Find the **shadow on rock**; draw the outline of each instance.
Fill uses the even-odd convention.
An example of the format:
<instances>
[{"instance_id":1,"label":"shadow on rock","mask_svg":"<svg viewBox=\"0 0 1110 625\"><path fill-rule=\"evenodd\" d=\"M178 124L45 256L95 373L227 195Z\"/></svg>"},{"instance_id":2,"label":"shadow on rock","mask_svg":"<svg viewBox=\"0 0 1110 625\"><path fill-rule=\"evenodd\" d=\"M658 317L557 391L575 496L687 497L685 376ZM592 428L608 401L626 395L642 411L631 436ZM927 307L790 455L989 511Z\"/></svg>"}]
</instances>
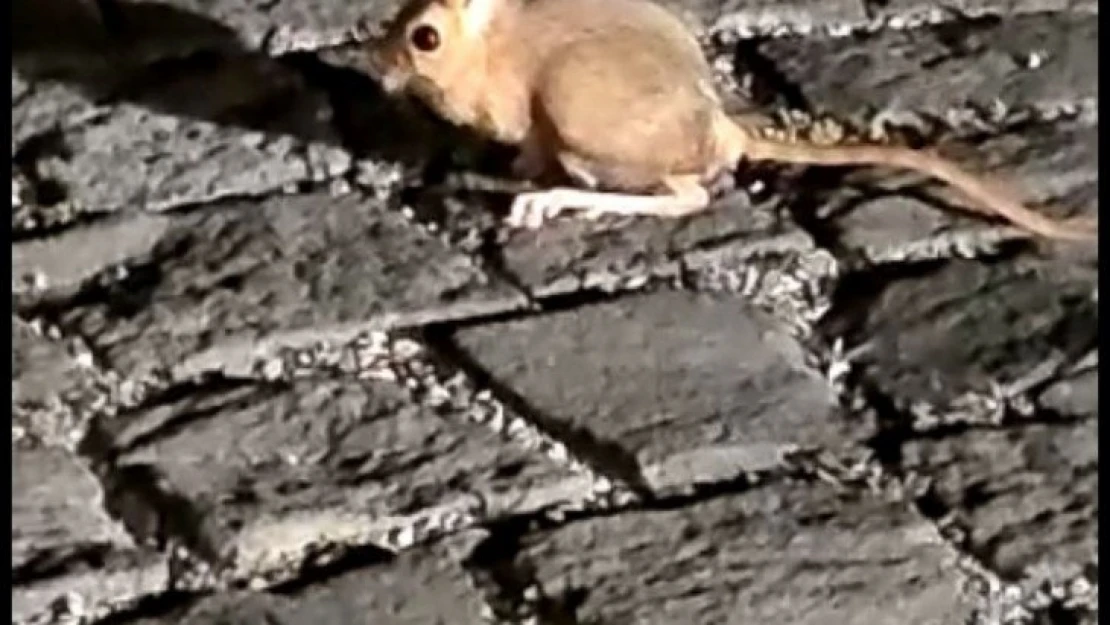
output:
<instances>
[{"instance_id":1,"label":"shadow on rock","mask_svg":"<svg viewBox=\"0 0 1110 625\"><path fill-rule=\"evenodd\" d=\"M13 6L13 71L26 81L63 83L99 105L130 103L165 114L338 145L361 157L379 158L408 164L425 163L429 152L455 135L422 110L387 98L372 79L357 68L328 65L312 53L300 53L277 59L245 47L234 30L209 17L164 3L109 0L17 0Z\"/></svg>"}]
</instances>

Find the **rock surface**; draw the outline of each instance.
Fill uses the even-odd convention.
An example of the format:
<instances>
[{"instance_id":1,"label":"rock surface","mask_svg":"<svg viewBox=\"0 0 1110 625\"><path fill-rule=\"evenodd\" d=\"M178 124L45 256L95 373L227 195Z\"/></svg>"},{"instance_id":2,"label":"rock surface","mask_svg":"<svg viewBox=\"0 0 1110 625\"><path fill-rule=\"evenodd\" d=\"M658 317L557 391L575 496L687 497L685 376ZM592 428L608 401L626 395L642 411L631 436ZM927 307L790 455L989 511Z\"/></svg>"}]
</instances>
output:
<instances>
[{"instance_id":1,"label":"rock surface","mask_svg":"<svg viewBox=\"0 0 1110 625\"><path fill-rule=\"evenodd\" d=\"M785 170L744 170L710 212L684 219L559 220L536 232L508 232L497 220L503 198L436 187L446 174L502 169L501 154L403 104L387 102L347 49L356 20L382 20L398 7L389 2L47 0L17 3L13 12L13 437L13 624L111 623L655 623L1066 624L1098 622L1098 256L1093 248L1049 243L1035 250L979 219L943 210L910 180ZM744 101L828 115L853 134L928 139L978 169L1002 176L1054 215L1098 215L1097 2L1047 0L966 0L944 11L917 0L883 2L663 0L706 34L707 49Z\"/></svg>"}]
</instances>

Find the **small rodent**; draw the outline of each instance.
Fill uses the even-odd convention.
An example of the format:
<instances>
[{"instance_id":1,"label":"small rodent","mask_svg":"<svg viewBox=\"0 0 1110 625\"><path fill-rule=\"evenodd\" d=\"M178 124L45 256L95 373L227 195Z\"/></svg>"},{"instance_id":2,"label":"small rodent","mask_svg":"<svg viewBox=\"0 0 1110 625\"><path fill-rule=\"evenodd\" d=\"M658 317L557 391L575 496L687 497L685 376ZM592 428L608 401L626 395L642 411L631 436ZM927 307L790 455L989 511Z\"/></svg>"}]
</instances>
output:
<instances>
[{"instance_id":1,"label":"small rodent","mask_svg":"<svg viewBox=\"0 0 1110 625\"><path fill-rule=\"evenodd\" d=\"M414 94L449 122L470 127L490 139L520 147L514 170L529 179L559 171L584 188L562 187L518 194L511 205L509 224L536 227L549 217L568 209L591 214L681 216L704 210L710 205L708 182L743 159L826 166L884 166L913 170L948 183L970 199L979 212L1000 215L1027 232L1049 238L1078 240L1097 238L1097 219L1055 220L1031 210L1004 190L932 153L904 147L872 145L823 146L769 139L725 112L704 53L691 32L675 14L649 0L409 0L381 35L368 43L368 66L387 92Z\"/></svg>"}]
</instances>

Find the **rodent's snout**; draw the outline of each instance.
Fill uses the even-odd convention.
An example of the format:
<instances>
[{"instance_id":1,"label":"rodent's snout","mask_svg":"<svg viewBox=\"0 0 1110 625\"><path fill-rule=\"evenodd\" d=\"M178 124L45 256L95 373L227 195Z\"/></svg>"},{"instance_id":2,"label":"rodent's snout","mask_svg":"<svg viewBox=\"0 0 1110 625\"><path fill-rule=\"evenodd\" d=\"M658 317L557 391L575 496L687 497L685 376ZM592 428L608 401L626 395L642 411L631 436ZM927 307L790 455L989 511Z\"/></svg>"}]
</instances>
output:
<instances>
[{"instance_id":1,"label":"rodent's snout","mask_svg":"<svg viewBox=\"0 0 1110 625\"><path fill-rule=\"evenodd\" d=\"M408 80L409 73L391 52L388 45L371 45L366 52L367 64L373 77L387 94L393 94L403 90Z\"/></svg>"},{"instance_id":2,"label":"rodent's snout","mask_svg":"<svg viewBox=\"0 0 1110 625\"><path fill-rule=\"evenodd\" d=\"M395 94L404 90L408 81L408 74L395 68L382 73L379 77L379 82L383 89L388 94Z\"/></svg>"}]
</instances>

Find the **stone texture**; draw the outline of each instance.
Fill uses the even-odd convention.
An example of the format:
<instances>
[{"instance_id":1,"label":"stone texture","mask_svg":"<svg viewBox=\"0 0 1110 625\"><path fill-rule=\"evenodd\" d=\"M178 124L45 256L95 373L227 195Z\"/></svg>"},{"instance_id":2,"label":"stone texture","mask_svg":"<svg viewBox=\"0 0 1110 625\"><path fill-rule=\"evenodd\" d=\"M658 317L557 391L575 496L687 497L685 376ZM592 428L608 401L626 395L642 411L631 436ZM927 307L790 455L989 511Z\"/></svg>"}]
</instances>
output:
<instances>
[{"instance_id":1,"label":"stone texture","mask_svg":"<svg viewBox=\"0 0 1110 625\"><path fill-rule=\"evenodd\" d=\"M965 391L989 392L991 381L1005 383L1021 378L1047 359L1060 355L1076 358L1092 348L1097 340L1097 304L1091 298L1098 272L1092 269L1019 261L990 265L966 261L952 261L937 269L887 280L865 273L844 288L837 319L830 318L826 330L831 336L845 336L847 351L857 351L856 362L868 381L900 403L923 402L943 406Z\"/></svg>"},{"instance_id":2,"label":"stone texture","mask_svg":"<svg viewBox=\"0 0 1110 625\"><path fill-rule=\"evenodd\" d=\"M388 102L365 74L347 28L392 14L399 2L25 0L13 5L13 561L13 625L109 619L113 622L480 623L513 607L538 607L542 622L1002 624L1002 613L1023 606L1034 623L1086 623L1097 609L1097 250L1059 245L1006 249L1000 259L906 263L905 248L927 249L948 226L971 224L919 204L910 190L872 199L826 170L779 176L744 167L736 181L757 194L727 193L710 211L687 219L557 220L540 231L505 234L480 193L456 193L435 184L466 169L496 165L499 154L403 102ZM1091 0L963 0L945 8L915 0L848 2L844 0L663 1L714 38L714 66L740 83L729 105L790 102L862 122L925 123L934 138L972 168L1000 174L1053 214L1097 213L1097 4ZM965 392L992 393L994 383L1035 400L1032 413L954 412ZM842 339L855 368L810 357L811 339ZM969 558L1009 585L967 584ZM920 499L896 482L907 476L931 477L933 491ZM796 335L821 313L834 286L833 309L814 337ZM629 501L616 483L660 496ZM886 264L863 272L854 261L870 254ZM457 549L460 535L480 542L478 551ZM863 386L863 405L839 406ZM1056 603L1033 605L1049 589Z\"/></svg>"},{"instance_id":3,"label":"stone texture","mask_svg":"<svg viewBox=\"0 0 1110 625\"><path fill-rule=\"evenodd\" d=\"M115 605L126 605L142 598L164 592L168 588L165 558L139 549L122 526L107 515L103 506L104 494L96 478L74 456L60 449L34 449L13 445L12 528L13 622L26 622L32 618L42 618L60 609L58 602L80 604L79 610L93 611Z\"/></svg>"},{"instance_id":4,"label":"stone texture","mask_svg":"<svg viewBox=\"0 0 1110 625\"><path fill-rule=\"evenodd\" d=\"M169 58L181 58L202 50L241 50L232 28L199 14L181 11L166 3L138 0L105 4L84 0L38 0L14 3L12 9L12 40L13 66L37 75L68 78L95 77L111 82L148 62Z\"/></svg>"},{"instance_id":5,"label":"stone texture","mask_svg":"<svg viewBox=\"0 0 1110 625\"><path fill-rule=\"evenodd\" d=\"M165 555L150 551L127 553L107 565L98 568L78 569L59 576L37 579L28 585L12 588L13 622L19 625L63 621L76 618L94 620L135 609L147 602L166 596L174 588L170 566Z\"/></svg>"},{"instance_id":6,"label":"stone texture","mask_svg":"<svg viewBox=\"0 0 1110 625\"><path fill-rule=\"evenodd\" d=\"M509 236L499 254L501 265L521 283L536 294L559 294L587 288L609 289L621 281L615 277L639 276L674 277L679 271L678 259L685 253L717 247L788 250L803 252L813 249L813 242L808 234L774 213L776 203L768 202L754 205L741 193L734 193L721 199L703 213L684 219L646 218L606 218L598 222L569 218L552 221L547 228L535 231L517 231Z\"/></svg>"},{"instance_id":7,"label":"stone texture","mask_svg":"<svg viewBox=\"0 0 1110 625\"><path fill-rule=\"evenodd\" d=\"M73 457L66 452L55 449L39 449L29 450L13 447L13 460L21 469L13 475L13 514L12 567L17 576L35 577L83 558L103 557L103 552L131 548L131 541L121 527L106 515L102 508L102 492L96 478Z\"/></svg>"},{"instance_id":8,"label":"stone texture","mask_svg":"<svg viewBox=\"0 0 1110 625\"><path fill-rule=\"evenodd\" d=\"M1039 394L1039 400L1042 405L1061 414L1090 417L1098 417L1098 371L1097 366L1068 376L1064 376L1061 380L1047 386L1043 392Z\"/></svg>"},{"instance_id":9,"label":"stone texture","mask_svg":"<svg viewBox=\"0 0 1110 625\"><path fill-rule=\"evenodd\" d=\"M978 431L907 442L902 466L932 478L940 502L957 513L968 529L968 550L1006 579L1019 579L1040 570L1061 570L1098 563L1098 425L1096 419L1086 418L1081 421L1019 427L1001 431Z\"/></svg>"},{"instance_id":10,"label":"stone texture","mask_svg":"<svg viewBox=\"0 0 1110 625\"><path fill-rule=\"evenodd\" d=\"M42 404L50 397L71 384L75 377L81 376L77 364L67 350L63 342L50 339L27 323L13 315L12 324L12 396L13 407L22 404Z\"/></svg>"},{"instance_id":11,"label":"stone texture","mask_svg":"<svg viewBox=\"0 0 1110 625\"><path fill-rule=\"evenodd\" d=\"M162 215L138 214L103 222L68 233L63 237L69 252L63 256L57 253L57 239L31 239L12 244L12 274L13 290L20 298L22 304L43 299L62 299L74 297L84 289L95 288L97 279L112 280L126 274L127 266L138 266L149 263L157 246L174 222L173 218Z\"/></svg>"},{"instance_id":12,"label":"stone texture","mask_svg":"<svg viewBox=\"0 0 1110 625\"><path fill-rule=\"evenodd\" d=\"M276 193L296 184L327 181L348 171L352 165L351 156L339 148L320 142L305 142L293 136L220 126L208 121L181 118L155 112L140 106L86 107L65 96L59 101L73 103L60 107L53 93L66 87L50 86L23 97L13 109L13 127L27 128L23 145L43 132L32 130L38 125L51 135L39 141L33 154L24 157L24 167L33 171L36 177L60 189L61 199L78 205L79 212L158 211L239 196L257 196ZM32 230L36 224L15 224L17 230ZM31 120L28 127L21 123L24 118ZM39 113L40 102L47 109Z\"/></svg>"},{"instance_id":13,"label":"stone texture","mask_svg":"<svg viewBox=\"0 0 1110 625\"><path fill-rule=\"evenodd\" d=\"M477 494L487 500L531 490L567 477L567 472L538 456L501 441L494 432L476 424L442 418L410 403L400 388L392 383L309 379L284 387L239 385L217 392L192 394L101 424L122 472L132 472L164 493L160 499L181 501L181 510L157 523L134 521L135 532L161 531L187 539L198 553L217 559L230 555L237 576L276 575L296 571L312 542L321 547L377 545L382 548L394 548L380 538L399 524L411 526L431 510L450 507ZM133 519L170 512L163 509L135 510Z\"/></svg>"},{"instance_id":14,"label":"stone texture","mask_svg":"<svg viewBox=\"0 0 1110 625\"><path fill-rule=\"evenodd\" d=\"M962 14L971 17L986 15L1007 17L1032 13L1076 13L1097 15L1097 0L961 0L945 6ZM938 5L924 0L885 0L881 2L867 2L868 7L878 16L913 16L938 11Z\"/></svg>"},{"instance_id":15,"label":"stone texture","mask_svg":"<svg viewBox=\"0 0 1110 625\"><path fill-rule=\"evenodd\" d=\"M229 206L178 217L159 242L155 265L133 273L128 286L104 293L104 298L71 308L61 323L89 340L112 367L127 372L151 365L174 366L184 375L212 369L250 372L255 351L268 349L260 341L281 342L281 335L306 331L309 343L325 335L329 326L357 326L386 318L400 318L514 298L505 286L490 281L468 259L412 227L404 218L375 202L317 194Z\"/></svg>"},{"instance_id":16,"label":"stone texture","mask_svg":"<svg viewBox=\"0 0 1110 625\"><path fill-rule=\"evenodd\" d=\"M1022 133L1010 132L994 137L977 146L986 170L992 175L1000 177L1003 182L1010 181L1020 189L1032 207L1055 217L1083 216L1098 217L1098 125L1077 121L1038 127L1026 128Z\"/></svg>"},{"instance_id":17,"label":"stone texture","mask_svg":"<svg viewBox=\"0 0 1110 625\"><path fill-rule=\"evenodd\" d=\"M470 588L462 568L441 547L412 550L384 562L344 572L316 583L272 594L241 592L224 593L206 598L193 605L164 617L137 620L137 625L175 624L188 625L206 625L213 622L266 623L277 625L297 625L308 623L323 625L412 625L432 623L482 624L480 603Z\"/></svg>"},{"instance_id":18,"label":"stone texture","mask_svg":"<svg viewBox=\"0 0 1110 625\"><path fill-rule=\"evenodd\" d=\"M951 570L950 557L929 526L900 506L838 497L826 486L777 484L748 493L721 497L675 510L632 512L616 517L584 520L526 538L519 559L522 567L533 567L540 586L549 597L578 599L577 622L698 623L749 623L937 624L962 622L958 576Z\"/></svg>"},{"instance_id":19,"label":"stone texture","mask_svg":"<svg viewBox=\"0 0 1110 625\"><path fill-rule=\"evenodd\" d=\"M89 390L97 385L98 371L86 345L79 338L59 336L55 329L38 322L28 323L13 315L12 332L12 442L59 445L72 450L84 436L83 427L87 417L72 408L76 405L89 405Z\"/></svg>"},{"instance_id":20,"label":"stone texture","mask_svg":"<svg viewBox=\"0 0 1110 625\"><path fill-rule=\"evenodd\" d=\"M662 4L671 8L680 14L690 15L691 21L711 31L729 31L743 34L766 33L775 33L777 28L785 27L795 31L807 32L831 23L859 23L866 19L865 4L838 0L760 0L753 2L741 2L737 0L714 2L707 0L688 1L674 0L663 0Z\"/></svg>"},{"instance_id":21,"label":"stone texture","mask_svg":"<svg viewBox=\"0 0 1110 625\"><path fill-rule=\"evenodd\" d=\"M649 485L658 489L729 479L746 470L767 467L713 462L713 455L723 449L733 449L739 462L747 450L763 448L779 449L792 444L819 444L836 447L868 435L867 429L837 419L833 395L824 380L803 365L801 352L775 323L751 311L743 299L664 291L532 318L462 330L455 338L468 357L520 397L552 429L579 440L567 444L619 473L622 462L646 472ZM697 458L705 460L705 474L699 474Z\"/></svg>"},{"instance_id":22,"label":"stone texture","mask_svg":"<svg viewBox=\"0 0 1110 625\"><path fill-rule=\"evenodd\" d=\"M1000 21L987 19L977 23L954 23L907 31L883 30L869 36L844 38L774 39L760 44L758 49L791 84L797 85L812 109L850 118L868 110L875 111L943 114L947 109L972 103L989 107L996 99L1011 107L1074 101L1098 96L1097 83L1090 78L1098 74L1097 15L1062 13L1016 15ZM1039 67L1030 67L1029 54L1041 54Z\"/></svg>"},{"instance_id":23,"label":"stone texture","mask_svg":"<svg viewBox=\"0 0 1110 625\"><path fill-rule=\"evenodd\" d=\"M313 48L343 40L350 28L360 19L377 20L388 16L395 8L395 3L379 0L368 2L352 3L339 0L315 0L308 2L249 0L228 0L216 3L193 0L172 0L167 3L175 13L188 16L199 16L219 22L234 30L245 47L262 48L272 55L300 49Z\"/></svg>"}]
</instances>

